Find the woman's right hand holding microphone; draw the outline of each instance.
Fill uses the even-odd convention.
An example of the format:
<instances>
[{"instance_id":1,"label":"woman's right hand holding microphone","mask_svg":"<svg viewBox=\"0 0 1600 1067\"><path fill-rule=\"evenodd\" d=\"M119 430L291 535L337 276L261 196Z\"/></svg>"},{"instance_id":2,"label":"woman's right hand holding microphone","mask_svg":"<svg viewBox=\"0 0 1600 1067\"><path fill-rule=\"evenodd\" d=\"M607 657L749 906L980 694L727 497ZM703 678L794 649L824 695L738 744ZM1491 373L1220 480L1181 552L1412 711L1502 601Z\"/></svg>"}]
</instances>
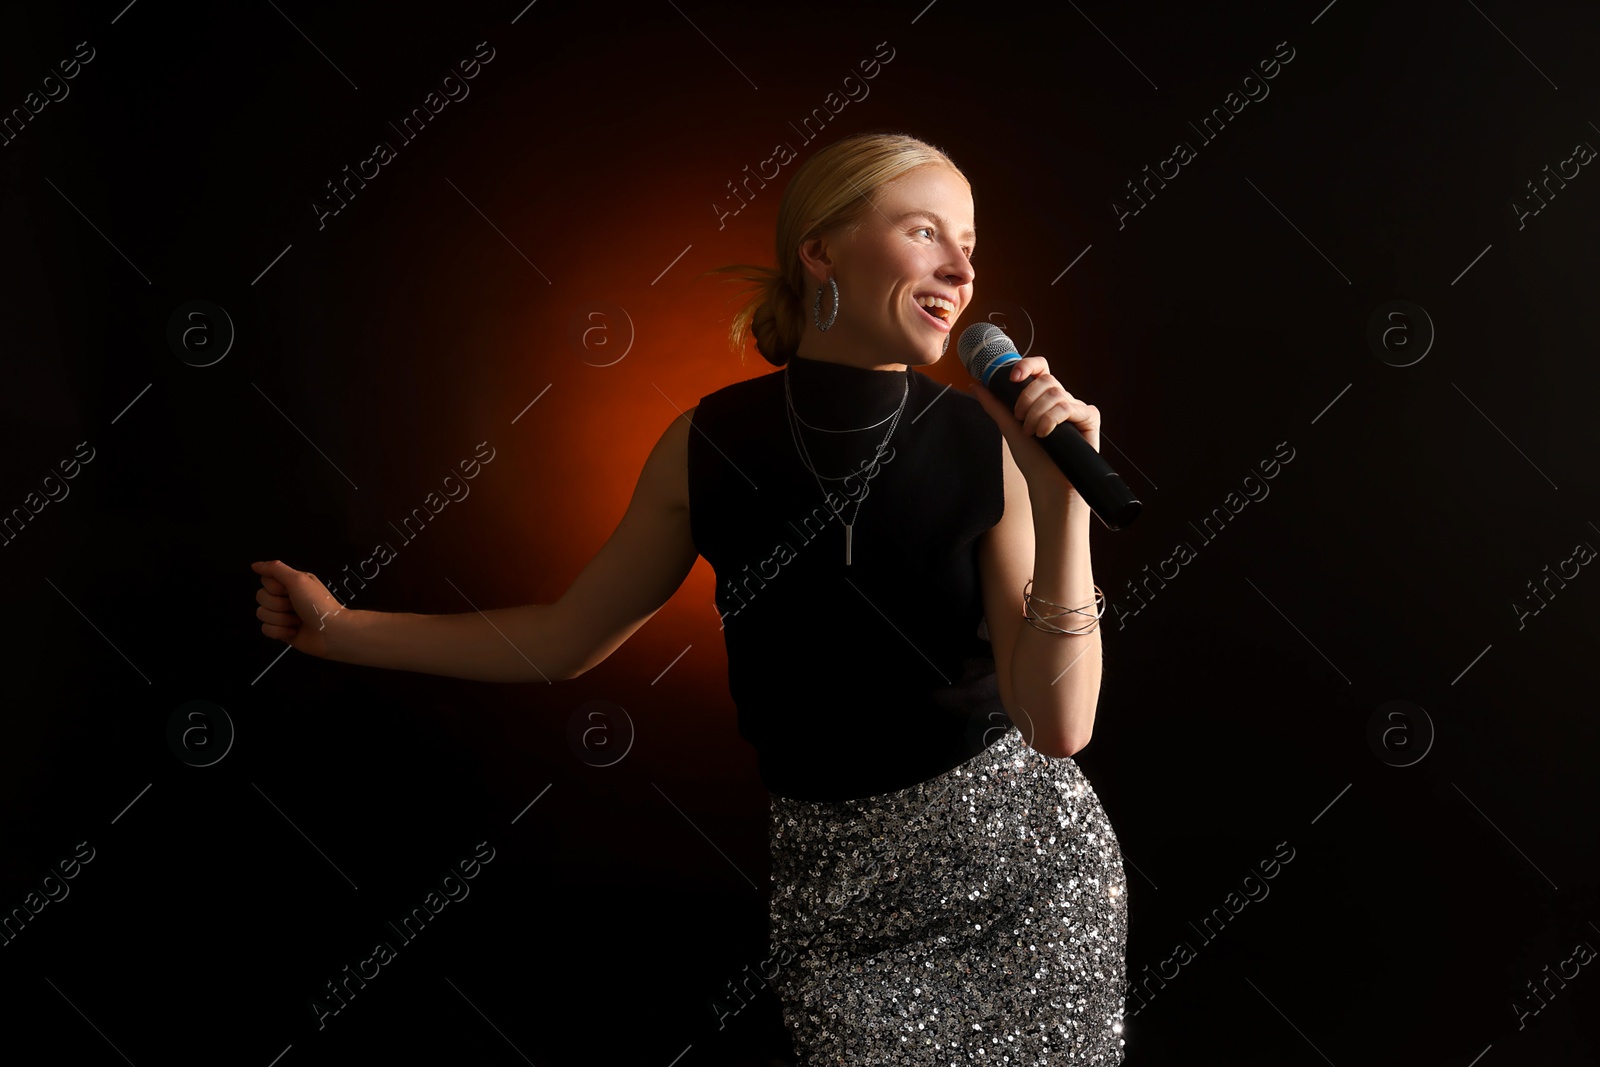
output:
<instances>
[{"instance_id":1,"label":"woman's right hand holding microphone","mask_svg":"<svg viewBox=\"0 0 1600 1067\"><path fill-rule=\"evenodd\" d=\"M262 588L256 592L257 609L256 615L262 622L261 630L264 635L284 642L299 651L323 658L331 658L337 639L351 615L313 574L296 570L279 560L252 562L252 570L261 576Z\"/></svg>"}]
</instances>

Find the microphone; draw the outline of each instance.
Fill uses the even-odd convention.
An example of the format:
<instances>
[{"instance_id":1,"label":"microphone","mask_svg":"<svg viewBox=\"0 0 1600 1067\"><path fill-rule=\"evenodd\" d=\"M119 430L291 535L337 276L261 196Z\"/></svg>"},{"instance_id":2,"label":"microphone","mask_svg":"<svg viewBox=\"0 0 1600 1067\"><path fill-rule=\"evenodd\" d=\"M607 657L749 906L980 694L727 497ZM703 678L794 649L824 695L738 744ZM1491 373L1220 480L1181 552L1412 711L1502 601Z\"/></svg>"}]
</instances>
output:
<instances>
[{"instance_id":1,"label":"microphone","mask_svg":"<svg viewBox=\"0 0 1600 1067\"><path fill-rule=\"evenodd\" d=\"M1129 525L1140 513L1142 504L1071 422L1063 422L1043 437L1035 437L1082 498L1107 528L1117 530ZM1010 366L1021 359L1014 342L994 323L983 321L969 326L959 338L958 350L961 361L970 374L997 397L1014 407L1020 394L1034 376L1015 383L1009 379Z\"/></svg>"}]
</instances>

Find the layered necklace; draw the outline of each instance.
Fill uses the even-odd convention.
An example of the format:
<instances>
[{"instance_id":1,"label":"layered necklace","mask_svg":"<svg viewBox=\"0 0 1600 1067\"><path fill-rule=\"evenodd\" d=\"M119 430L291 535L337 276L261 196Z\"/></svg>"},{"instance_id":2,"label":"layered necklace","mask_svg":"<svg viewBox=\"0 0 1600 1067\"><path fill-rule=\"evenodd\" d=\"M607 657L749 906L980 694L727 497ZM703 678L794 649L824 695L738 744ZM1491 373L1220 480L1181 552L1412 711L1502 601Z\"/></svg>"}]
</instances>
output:
<instances>
[{"instance_id":1,"label":"layered necklace","mask_svg":"<svg viewBox=\"0 0 1600 1067\"><path fill-rule=\"evenodd\" d=\"M827 505L829 494L823 484L824 480L839 482L858 476L862 477L862 490L851 519L845 522L842 516L843 507L836 511L829 505L829 510L845 525L845 565L850 566L852 561L853 527L870 487L870 479L876 475L884 453L905 409L909 395L909 372L906 378L899 406L893 414L867 426L840 430L834 430L813 426L800 418L793 402L790 371L791 362L785 364L784 377L786 405L790 428L802 463L814 476ZM881 426L887 422L890 427L877 447L872 461L860 472L839 476L821 475L812 462L801 433L802 426L817 432L835 434L863 432Z\"/></svg>"}]
</instances>

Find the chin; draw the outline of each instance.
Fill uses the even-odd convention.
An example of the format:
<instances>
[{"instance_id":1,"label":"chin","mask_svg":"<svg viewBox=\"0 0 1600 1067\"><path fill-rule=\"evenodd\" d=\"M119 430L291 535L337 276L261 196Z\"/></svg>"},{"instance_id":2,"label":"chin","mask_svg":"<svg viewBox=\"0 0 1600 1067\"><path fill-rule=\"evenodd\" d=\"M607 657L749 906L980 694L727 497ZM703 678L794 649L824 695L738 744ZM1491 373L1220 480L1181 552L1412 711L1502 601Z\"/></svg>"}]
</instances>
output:
<instances>
[{"instance_id":1,"label":"chin","mask_svg":"<svg viewBox=\"0 0 1600 1067\"><path fill-rule=\"evenodd\" d=\"M902 338L897 347L902 353L896 361L905 363L910 366L930 366L939 362L945 355L954 353L956 335L952 332L944 335L914 336L909 339Z\"/></svg>"}]
</instances>

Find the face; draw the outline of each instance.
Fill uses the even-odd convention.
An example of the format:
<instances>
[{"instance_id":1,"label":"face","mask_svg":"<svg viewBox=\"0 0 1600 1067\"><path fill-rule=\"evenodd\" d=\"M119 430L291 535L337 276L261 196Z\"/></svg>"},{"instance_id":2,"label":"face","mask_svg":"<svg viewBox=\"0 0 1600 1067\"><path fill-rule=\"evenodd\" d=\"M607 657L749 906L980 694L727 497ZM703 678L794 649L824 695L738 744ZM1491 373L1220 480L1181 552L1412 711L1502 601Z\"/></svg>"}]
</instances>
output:
<instances>
[{"instance_id":1,"label":"face","mask_svg":"<svg viewBox=\"0 0 1600 1067\"><path fill-rule=\"evenodd\" d=\"M802 253L817 285L834 276L840 291L840 308L835 325L824 337L855 349L864 365L902 364L927 365L939 361L952 337L957 319L971 301L975 276L970 260L975 245L973 200L966 180L948 167L932 165L914 169L882 187L875 198L876 206L852 234L808 242ZM949 301L943 309L922 307L929 295ZM825 316L831 295L824 288L823 311Z\"/></svg>"}]
</instances>

